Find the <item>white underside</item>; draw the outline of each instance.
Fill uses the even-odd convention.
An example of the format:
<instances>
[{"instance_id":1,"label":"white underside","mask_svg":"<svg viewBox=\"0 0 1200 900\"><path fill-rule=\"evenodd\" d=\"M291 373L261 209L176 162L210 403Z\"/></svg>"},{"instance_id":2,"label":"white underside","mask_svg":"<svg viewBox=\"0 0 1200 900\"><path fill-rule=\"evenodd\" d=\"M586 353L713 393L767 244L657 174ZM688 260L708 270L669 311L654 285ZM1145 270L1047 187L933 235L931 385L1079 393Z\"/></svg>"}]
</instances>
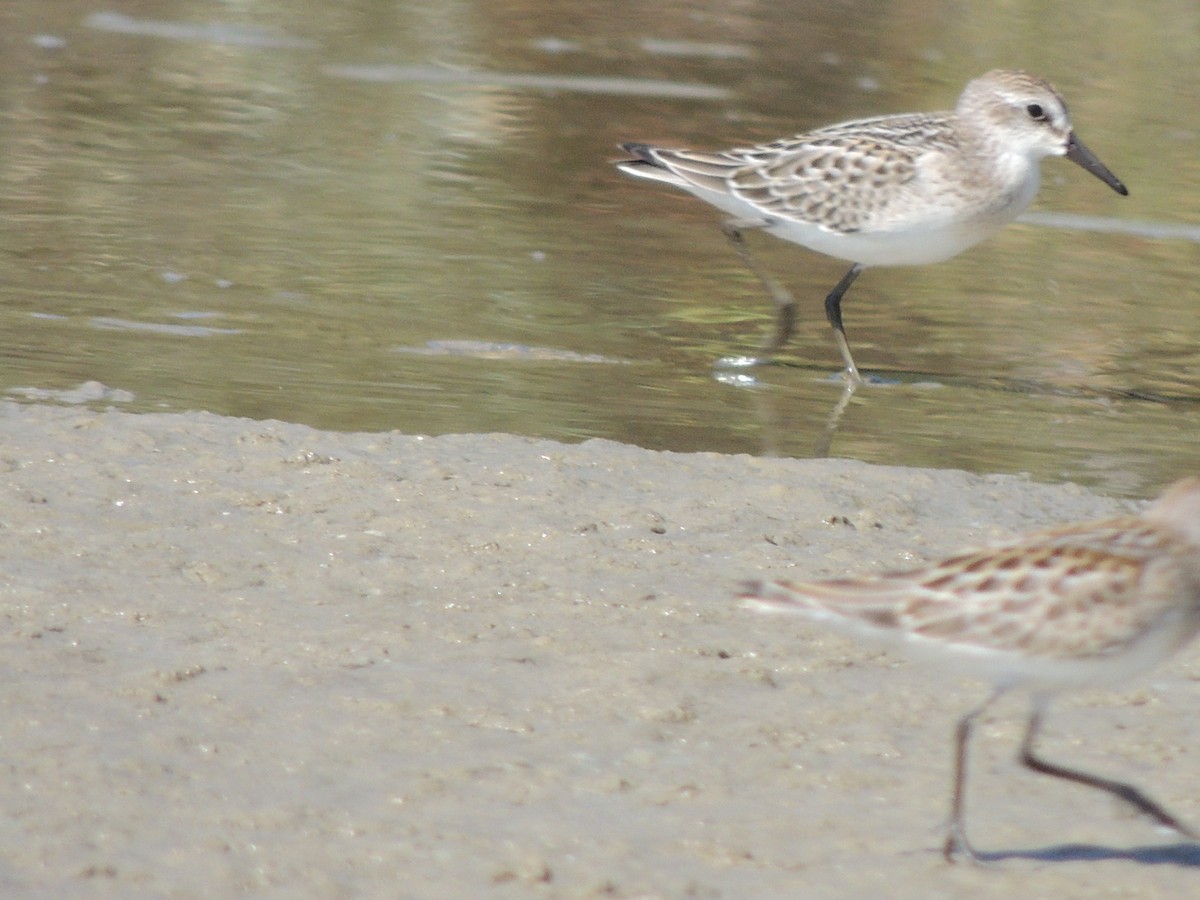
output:
<instances>
[{"instance_id":1,"label":"white underside","mask_svg":"<svg viewBox=\"0 0 1200 900\"><path fill-rule=\"evenodd\" d=\"M1027 200L1023 205L1015 203L1001 215L976 218L943 214L906 227L866 232L840 233L811 223L777 219L761 229L775 236L831 257L868 266L889 266L922 265L944 261L988 238L1022 212L1029 205ZM735 218L751 222L764 219L763 214L752 205L732 196L684 185L678 185Z\"/></svg>"},{"instance_id":2,"label":"white underside","mask_svg":"<svg viewBox=\"0 0 1200 900\"><path fill-rule=\"evenodd\" d=\"M642 166L622 168L628 174L684 189L751 228L763 221L762 230L825 255L866 266L889 266L922 265L943 261L988 238L1023 212L1031 202L1038 188L1038 166L1021 159L1018 164L1027 176L1002 209L990 208L985 211L957 206L951 201L940 204L935 196L927 206L913 202L913 216L887 229L842 233L806 222L774 218L738 197L696 186L667 170Z\"/></svg>"},{"instance_id":3,"label":"white underside","mask_svg":"<svg viewBox=\"0 0 1200 900\"><path fill-rule=\"evenodd\" d=\"M770 613L798 614L811 621L831 626L844 634L895 650L913 659L1002 687L1026 690L1036 694L1051 694L1068 690L1124 684L1129 679L1150 670L1174 653L1195 635L1200 622L1190 610L1176 609L1165 615L1131 644L1103 655L1034 656L969 643L969 634L960 642L951 642L872 626L818 609L795 610L749 600L745 605Z\"/></svg>"}]
</instances>

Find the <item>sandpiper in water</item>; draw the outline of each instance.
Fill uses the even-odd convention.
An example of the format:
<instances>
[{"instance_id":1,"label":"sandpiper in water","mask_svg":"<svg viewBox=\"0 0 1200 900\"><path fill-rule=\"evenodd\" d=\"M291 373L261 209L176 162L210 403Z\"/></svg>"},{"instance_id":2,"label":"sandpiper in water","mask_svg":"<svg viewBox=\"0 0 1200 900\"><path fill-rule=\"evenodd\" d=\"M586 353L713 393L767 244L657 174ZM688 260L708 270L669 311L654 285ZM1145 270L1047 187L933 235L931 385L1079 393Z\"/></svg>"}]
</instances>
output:
<instances>
[{"instance_id":1,"label":"sandpiper in water","mask_svg":"<svg viewBox=\"0 0 1200 900\"><path fill-rule=\"evenodd\" d=\"M842 321L841 299L865 267L915 265L944 261L993 234L1027 208L1039 188L1040 160L1047 156L1067 156L1124 196L1128 189L1074 134L1064 100L1048 81L1021 71L994 70L968 83L953 111L893 115L850 121L761 145L718 152L706 152L630 143L621 146L634 158L616 163L623 172L685 189L732 216L723 228L741 256L770 291L777 307L777 324L762 353L772 355L784 345L794 329L795 300L750 257L741 232L756 228L830 256L854 263L826 299L825 306L851 385L863 381L849 349Z\"/></svg>"}]
</instances>

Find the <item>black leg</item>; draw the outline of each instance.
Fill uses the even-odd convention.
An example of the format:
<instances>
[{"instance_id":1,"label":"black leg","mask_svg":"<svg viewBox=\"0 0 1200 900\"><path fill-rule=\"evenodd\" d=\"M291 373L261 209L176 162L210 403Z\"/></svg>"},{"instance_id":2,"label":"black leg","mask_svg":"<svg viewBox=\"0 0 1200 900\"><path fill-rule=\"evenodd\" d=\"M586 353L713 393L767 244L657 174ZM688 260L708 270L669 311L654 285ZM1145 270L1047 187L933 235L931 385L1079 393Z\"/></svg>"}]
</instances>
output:
<instances>
[{"instance_id":1,"label":"black leg","mask_svg":"<svg viewBox=\"0 0 1200 900\"><path fill-rule=\"evenodd\" d=\"M725 234L742 260L766 288L776 308L776 329L759 350L764 356L772 356L785 345L793 333L796 319L796 301L790 291L768 274L751 254L742 233L745 228L765 227L770 224L770 220L736 220L725 222L722 227Z\"/></svg>"},{"instance_id":2,"label":"black leg","mask_svg":"<svg viewBox=\"0 0 1200 900\"><path fill-rule=\"evenodd\" d=\"M1163 808L1132 785L1049 763L1037 757L1033 750L1033 744L1041 726L1043 714L1041 708L1036 708L1030 717L1028 727L1020 751L1020 760L1023 765L1036 772L1102 790L1124 801L1162 825L1172 829L1183 836L1193 839L1200 839L1196 834Z\"/></svg>"},{"instance_id":3,"label":"black leg","mask_svg":"<svg viewBox=\"0 0 1200 900\"><path fill-rule=\"evenodd\" d=\"M723 224L723 231L744 263L753 272L768 291L776 308L776 326L774 332L760 350L764 355L770 356L781 350L793 333L796 319L796 301L790 291L768 274L751 254L742 233L743 229L767 227L772 224L770 219L729 220ZM850 352L843 325L840 304L845 293L865 267L856 262L825 299L827 317L835 332L835 339L844 362L847 381L855 387L864 383Z\"/></svg>"},{"instance_id":4,"label":"black leg","mask_svg":"<svg viewBox=\"0 0 1200 900\"><path fill-rule=\"evenodd\" d=\"M825 306L827 318L834 331L837 343L846 367L847 376L851 382L862 383L861 377L851 355L843 326L841 307L841 300L847 291L864 269L863 265L855 263L825 299Z\"/></svg>"},{"instance_id":5,"label":"black leg","mask_svg":"<svg viewBox=\"0 0 1200 900\"><path fill-rule=\"evenodd\" d=\"M961 853L973 862L982 861L967 839L965 831L965 791L968 757L968 747L975 719L996 701L1006 690L1002 688L996 690L983 702L960 719L956 728L956 750L951 813L947 829L947 834L942 852L947 862L953 863L957 854Z\"/></svg>"}]
</instances>

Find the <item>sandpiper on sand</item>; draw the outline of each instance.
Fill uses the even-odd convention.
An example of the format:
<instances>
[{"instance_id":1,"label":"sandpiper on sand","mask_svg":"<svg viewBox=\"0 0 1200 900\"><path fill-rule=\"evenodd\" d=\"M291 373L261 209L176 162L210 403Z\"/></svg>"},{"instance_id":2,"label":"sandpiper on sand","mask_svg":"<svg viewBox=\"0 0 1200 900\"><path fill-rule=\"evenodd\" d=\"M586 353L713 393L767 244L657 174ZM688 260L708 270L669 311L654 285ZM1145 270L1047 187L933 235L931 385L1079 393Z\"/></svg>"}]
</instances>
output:
<instances>
[{"instance_id":1,"label":"sandpiper on sand","mask_svg":"<svg viewBox=\"0 0 1200 900\"><path fill-rule=\"evenodd\" d=\"M795 301L750 255L741 232L754 227L830 256L854 263L824 302L850 385L862 382L846 341L840 304L847 290L865 267L935 263L949 258L987 238L1026 209L1038 190L1041 158L1066 155L1122 195L1129 193L1123 183L1075 137L1062 96L1047 81L1022 71L994 70L968 83L953 111L892 115L852 121L760 145L717 152L672 149L632 142L621 145L634 159L619 161L618 168L629 174L681 187L734 217L723 228L742 258L767 287L777 307L777 324L762 352L770 356L784 345L794 329Z\"/></svg>"},{"instance_id":2,"label":"sandpiper on sand","mask_svg":"<svg viewBox=\"0 0 1200 900\"><path fill-rule=\"evenodd\" d=\"M1194 840L1198 836L1158 804L1131 785L1043 761L1033 747L1050 696L1067 689L1120 684L1153 667L1190 641L1200 629L1200 478L1188 478L1173 485L1141 514L1042 531L982 550L966 552L917 570L864 579L846 579L809 583L751 582L741 595L746 605L763 611L795 613L860 636L882 640L966 674L990 680L996 687L989 698L958 721L951 811L943 851L948 861L960 853L976 861L979 857L966 838L964 807L968 744L975 719L1002 694L1013 688L1028 690L1034 700L1018 758L1033 771L1107 791L1167 828Z\"/></svg>"}]
</instances>

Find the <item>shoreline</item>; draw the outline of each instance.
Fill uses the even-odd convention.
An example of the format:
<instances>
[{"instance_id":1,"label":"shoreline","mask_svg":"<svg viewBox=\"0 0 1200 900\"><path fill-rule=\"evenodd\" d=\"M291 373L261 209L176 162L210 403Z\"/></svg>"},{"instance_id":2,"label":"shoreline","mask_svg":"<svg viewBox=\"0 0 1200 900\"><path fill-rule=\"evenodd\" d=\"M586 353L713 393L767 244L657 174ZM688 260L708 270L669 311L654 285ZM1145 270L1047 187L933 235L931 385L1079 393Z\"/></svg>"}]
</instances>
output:
<instances>
[{"instance_id":1,"label":"shoreline","mask_svg":"<svg viewBox=\"0 0 1200 900\"><path fill-rule=\"evenodd\" d=\"M1200 850L1178 849L1091 793L1039 782L1013 762L1022 709L1006 702L982 723L972 770L969 824L980 849L1014 851L999 872L941 864L937 828L946 813L953 723L984 691L805 624L755 616L733 601L737 581L760 577L821 578L898 568L1037 527L1122 513L1139 506L1069 485L861 463L656 452L596 439L573 445L506 435L337 434L289 424L194 414L139 414L5 402L0 408L3 446L6 646L5 860L0 876L6 895L549 896L865 896L926 897L936 893L1094 895L1099 891L1187 892ZM1200 695L1200 658L1189 650L1128 691L1065 697L1050 720L1045 753L1137 782L1187 820L1200 821L1188 753L1198 736L1187 712Z\"/></svg>"}]
</instances>

